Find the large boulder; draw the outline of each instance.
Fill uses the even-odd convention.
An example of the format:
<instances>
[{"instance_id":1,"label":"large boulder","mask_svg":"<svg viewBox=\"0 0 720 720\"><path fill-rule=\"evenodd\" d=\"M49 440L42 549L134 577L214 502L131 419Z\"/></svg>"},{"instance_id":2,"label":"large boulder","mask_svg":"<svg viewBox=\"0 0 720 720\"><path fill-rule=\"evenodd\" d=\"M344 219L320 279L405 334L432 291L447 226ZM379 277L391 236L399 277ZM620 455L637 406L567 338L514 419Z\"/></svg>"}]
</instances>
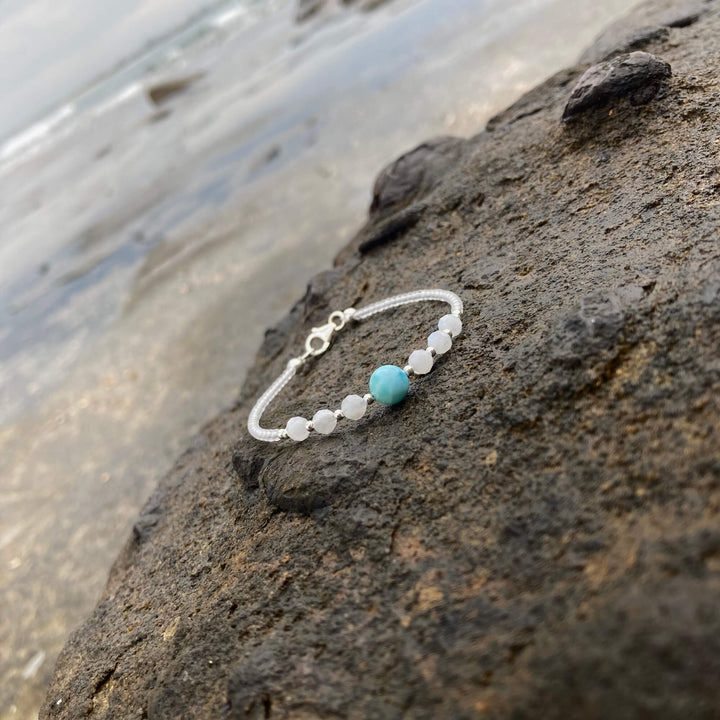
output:
<instances>
[{"instance_id":1,"label":"large boulder","mask_svg":"<svg viewBox=\"0 0 720 720\"><path fill-rule=\"evenodd\" d=\"M707 2L692 23L669 27L643 49L673 66L662 91L640 106L610 97L602 113L580 112L571 125L560 122L564 108L586 65L562 72L492 121L489 129L466 142L451 168L362 229L333 269L315 278L285 320L268 332L237 403L205 428L150 499L114 568L98 607L62 652L41 718L313 718L715 718L720 706L720 334L720 166L718 162L720 6ZM456 290L466 302L464 333L431 373L414 382L408 400L393 408L373 407L367 417L324 438L264 445L249 438L244 427L251 405L330 312L430 285ZM425 305L389 311L338 335L331 350L295 379L268 414L271 427L326 406L364 388L372 368L389 361L403 365L408 352L421 345L442 308ZM395 221L394 230L369 243L380 225Z\"/></svg>"}]
</instances>

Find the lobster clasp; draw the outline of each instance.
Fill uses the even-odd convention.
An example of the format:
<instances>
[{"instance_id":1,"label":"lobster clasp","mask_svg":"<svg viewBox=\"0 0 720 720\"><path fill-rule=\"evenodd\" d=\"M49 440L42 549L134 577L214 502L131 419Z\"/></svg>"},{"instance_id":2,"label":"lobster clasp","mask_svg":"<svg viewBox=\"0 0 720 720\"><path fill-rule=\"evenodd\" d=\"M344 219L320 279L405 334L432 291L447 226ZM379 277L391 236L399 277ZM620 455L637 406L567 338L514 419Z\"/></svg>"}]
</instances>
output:
<instances>
[{"instance_id":1,"label":"lobster clasp","mask_svg":"<svg viewBox=\"0 0 720 720\"><path fill-rule=\"evenodd\" d=\"M327 351L330 345L333 334L344 327L347 321L345 313L337 311L331 314L327 323L321 326L312 328L312 329L306 340L305 347L305 357L321 355Z\"/></svg>"}]
</instances>

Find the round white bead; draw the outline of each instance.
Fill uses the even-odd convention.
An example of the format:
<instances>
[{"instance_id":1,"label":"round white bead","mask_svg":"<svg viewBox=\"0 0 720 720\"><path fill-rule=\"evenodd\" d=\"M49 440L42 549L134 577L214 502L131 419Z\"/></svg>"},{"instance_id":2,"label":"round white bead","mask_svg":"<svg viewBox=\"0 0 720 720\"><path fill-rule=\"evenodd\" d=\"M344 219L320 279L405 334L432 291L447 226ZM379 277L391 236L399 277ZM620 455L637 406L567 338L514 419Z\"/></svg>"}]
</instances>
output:
<instances>
[{"instance_id":1,"label":"round white bead","mask_svg":"<svg viewBox=\"0 0 720 720\"><path fill-rule=\"evenodd\" d=\"M437 354L443 354L450 350L452 343L452 339L447 333L440 331L434 331L428 338L428 345L435 350Z\"/></svg>"},{"instance_id":2,"label":"round white bead","mask_svg":"<svg viewBox=\"0 0 720 720\"><path fill-rule=\"evenodd\" d=\"M310 435L307 426L308 421L302 417L293 417L286 423L286 430L288 437L297 442L300 442L306 439Z\"/></svg>"},{"instance_id":3,"label":"round white bead","mask_svg":"<svg viewBox=\"0 0 720 720\"><path fill-rule=\"evenodd\" d=\"M324 435L332 433L337 424L337 419L334 412L328 409L323 409L315 413L312 420L315 431Z\"/></svg>"},{"instance_id":4,"label":"round white bead","mask_svg":"<svg viewBox=\"0 0 720 720\"><path fill-rule=\"evenodd\" d=\"M341 402L341 409L345 417L352 420L358 420L363 417L367 409L367 400L357 395L349 395Z\"/></svg>"},{"instance_id":5,"label":"round white bead","mask_svg":"<svg viewBox=\"0 0 720 720\"><path fill-rule=\"evenodd\" d=\"M462 321L457 315L448 314L441 318L438 323L438 327L440 331L449 331L453 338L459 335L462 330Z\"/></svg>"},{"instance_id":6,"label":"round white bead","mask_svg":"<svg viewBox=\"0 0 720 720\"><path fill-rule=\"evenodd\" d=\"M416 350L411 353L409 357L409 365L416 374L420 375L427 374L432 369L433 363L432 355L426 350Z\"/></svg>"}]
</instances>

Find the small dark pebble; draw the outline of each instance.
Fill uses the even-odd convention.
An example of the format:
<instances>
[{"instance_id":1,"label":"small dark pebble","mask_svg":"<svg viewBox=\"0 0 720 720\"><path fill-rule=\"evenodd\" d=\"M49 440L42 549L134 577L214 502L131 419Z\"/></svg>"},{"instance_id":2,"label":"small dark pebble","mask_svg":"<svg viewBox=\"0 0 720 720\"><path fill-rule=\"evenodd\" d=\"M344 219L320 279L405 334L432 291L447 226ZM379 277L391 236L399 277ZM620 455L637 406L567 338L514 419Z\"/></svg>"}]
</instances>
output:
<instances>
[{"instance_id":1,"label":"small dark pebble","mask_svg":"<svg viewBox=\"0 0 720 720\"><path fill-rule=\"evenodd\" d=\"M590 110L602 108L617 100L628 99L632 105L646 104L656 95L662 82L671 76L671 66L660 58L648 53L639 51L615 57L611 60L595 64L585 72L573 90L563 113L563 121L569 121Z\"/></svg>"}]
</instances>

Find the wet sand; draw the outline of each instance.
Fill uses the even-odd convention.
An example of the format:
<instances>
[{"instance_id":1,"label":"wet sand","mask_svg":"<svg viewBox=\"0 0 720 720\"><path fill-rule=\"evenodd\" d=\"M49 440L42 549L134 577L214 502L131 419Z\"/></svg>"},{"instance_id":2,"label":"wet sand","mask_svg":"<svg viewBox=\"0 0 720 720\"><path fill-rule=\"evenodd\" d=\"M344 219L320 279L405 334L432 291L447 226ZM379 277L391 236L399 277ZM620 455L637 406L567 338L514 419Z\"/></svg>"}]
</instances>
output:
<instances>
[{"instance_id":1,"label":"wet sand","mask_svg":"<svg viewBox=\"0 0 720 720\"><path fill-rule=\"evenodd\" d=\"M0 586L0 719L34 717L56 655L67 636L96 602L110 565L129 532L134 516L157 480L204 422L234 399L265 328L283 315L313 273L326 266L363 220L374 175L388 160L433 134L475 134L491 115L550 73L573 61L604 24L629 7L627 2L529 2L481 3L457 0L396 1L371 14L351 13L298 29L292 25L292 8L285 4L249 44L241 33L225 40L199 63L206 76L166 104L167 115L144 103L101 127L92 127L0 180L4 196L2 248L16 265L5 270L2 298L7 312L0 333L3 424L0 428ZM268 47L277 47L276 60L268 66L259 60ZM21 245L33 252L8 251Z\"/></svg>"}]
</instances>

